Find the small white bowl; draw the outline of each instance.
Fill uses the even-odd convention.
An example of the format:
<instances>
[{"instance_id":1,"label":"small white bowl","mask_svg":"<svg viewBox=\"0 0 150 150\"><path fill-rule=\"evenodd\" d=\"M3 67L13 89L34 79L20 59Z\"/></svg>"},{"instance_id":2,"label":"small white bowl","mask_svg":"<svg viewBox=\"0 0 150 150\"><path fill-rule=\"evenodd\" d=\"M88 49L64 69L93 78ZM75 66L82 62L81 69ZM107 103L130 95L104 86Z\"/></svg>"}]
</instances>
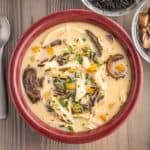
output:
<instances>
[{"instance_id":1,"label":"small white bowl","mask_svg":"<svg viewBox=\"0 0 150 150\"><path fill-rule=\"evenodd\" d=\"M132 26L131 30L132 34L132 38L134 42L136 48L138 52L142 57L143 59L149 63L150 63L150 53L149 56L147 52L146 54L146 50L142 47L140 40L139 33L138 21L139 13L148 11L148 8L150 8L150 0L146 0L145 3L142 4L137 10L133 18L132 22Z\"/></svg>"}]
</instances>

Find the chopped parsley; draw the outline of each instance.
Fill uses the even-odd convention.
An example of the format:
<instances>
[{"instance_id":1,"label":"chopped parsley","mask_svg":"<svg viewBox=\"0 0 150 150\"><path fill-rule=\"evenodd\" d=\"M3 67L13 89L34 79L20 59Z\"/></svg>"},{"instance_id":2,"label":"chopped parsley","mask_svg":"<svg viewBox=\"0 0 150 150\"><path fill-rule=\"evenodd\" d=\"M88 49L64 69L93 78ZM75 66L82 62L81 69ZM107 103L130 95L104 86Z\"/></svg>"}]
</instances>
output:
<instances>
[{"instance_id":1,"label":"chopped parsley","mask_svg":"<svg viewBox=\"0 0 150 150\"><path fill-rule=\"evenodd\" d=\"M87 80L91 80L93 78L88 74L86 74L85 79Z\"/></svg>"},{"instance_id":2,"label":"chopped parsley","mask_svg":"<svg viewBox=\"0 0 150 150\"><path fill-rule=\"evenodd\" d=\"M85 56L86 56L90 55L88 54L93 50L89 47L86 46L82 48L83 52Z\"/></svg>"},{"instance_id":3,"label":"chopped parsley","mask_svg":"<svg viewBox=\"0 0 150 150\"><path fill-rule=\"evenodd\" d=\"M98 66L100 66L104 64L105 63L100 63L97 59L93 61L95 62L94 63Z\"/></svg>"},{"instance_id":4,"label":"chopped parsley","mask_svg":"<svg viewBox=\"0 0 150 150\"><path fill-rule=\"evenodd\" d=\"M65 117L67 117L67 115L65 114L62 115Z\"/></svg>"},{"instance_id":5,"label":"chopped parsley","mask_svg":"<svg viewBox=\"0 0 150 150\"><path fill-rule=\"evenodd\" d=\"M85 43L86 39L87 38L82 38L82 42L83 40Z\"/></svg>"},{"instance_id":6,"label":"chopped parsley","mask_svg":"<svg viewBox=\"0 0 150 150\"><path fill-rule=\"evenodd\" d=\"M72 112L75 113L82 113L83 112L83 108L78 102L74 102L72 105Z\"/></svg>"},{"instance_id":7,"label":"chopped parsley","mask_svg":"<svg viewBox=\"0 0 150 150\"><path fill-rule=\"evenodd\" d=\"M73 132L74 130L72 126L70 125L67 126L68 130Z\"/></svg>"},{"instance_id":8,"label":"chopped parsley","mask_svg":"<svg viewBox=\"0 0 150 150\"><path fill-rule=\"evenodd\" d=\"M76 54L76 58L75 56L76 60L76 62L77 60L79 64L82 64L83 60L80 54Z\"/></svg>"},{"instance_id":9,"label":"chopped parsley","mask_svg":"<svg viewBox=\"0 0 150 150\"><path fill-rule=\"evenodd\" d=\"M77 80L69 77L66 79L65 85L67 83L72 83L76 81Z\"/></svg>"},{"instance_id":10,"label":"chopped parsley","mask_svg":"<svg viewBox=\"0 0 150 150\"><path fill-rule=\"evenodd\" d=\"M74 46L68 45L68 50L72 53L76 50L72 47Z\"/></svg>"},{"instance_id":11,"label":"chopped parsley","mask_svg":"<svg viewBox=\"0 0 150 150\"><path fill-rule=\"evenodd\" d=\"M61 98L60 97L59 102L61 106L66 108L68 105L68 99Z\"/></svg>"},{"instance_id":12,"label":"chopped parsley","mask_svg":"<svg viewBox=\"0 0 150 150\"><path fill-rule=\"evenodd\" d=\"M53 82L54 82L55 87L59 89L64 89L64 81L60 79L56 78L55 78Z\"/></svg>"}]
</instances>

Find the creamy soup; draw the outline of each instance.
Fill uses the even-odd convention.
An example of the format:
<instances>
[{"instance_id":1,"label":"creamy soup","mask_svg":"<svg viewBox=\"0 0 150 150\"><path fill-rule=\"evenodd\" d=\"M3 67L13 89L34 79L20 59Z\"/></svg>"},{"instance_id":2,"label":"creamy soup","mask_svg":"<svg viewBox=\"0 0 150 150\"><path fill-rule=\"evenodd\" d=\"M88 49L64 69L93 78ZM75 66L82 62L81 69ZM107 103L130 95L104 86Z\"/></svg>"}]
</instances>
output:
<instances>
[{"instance_id":1,"label":"creamy soup","mask_svg":"<svg viewBox=\"0 0 150 150\"><path fill-rule=\"evenodd\" d=\"M130 70L130 66L126 55L124 52L122 47L116 38L111 34L99 27L91 24L79 22L70 22L57 25L47 30L36 38L29 47L23 59L21 75L22 87L27 102L31 109L42 121L55 128L62 130L73 132L79 132L91 130L101 126L105 124L113 118L118 113L122 106L126 102L130 86L130 81L131 77Z\"/></svg>"}]
</instances>

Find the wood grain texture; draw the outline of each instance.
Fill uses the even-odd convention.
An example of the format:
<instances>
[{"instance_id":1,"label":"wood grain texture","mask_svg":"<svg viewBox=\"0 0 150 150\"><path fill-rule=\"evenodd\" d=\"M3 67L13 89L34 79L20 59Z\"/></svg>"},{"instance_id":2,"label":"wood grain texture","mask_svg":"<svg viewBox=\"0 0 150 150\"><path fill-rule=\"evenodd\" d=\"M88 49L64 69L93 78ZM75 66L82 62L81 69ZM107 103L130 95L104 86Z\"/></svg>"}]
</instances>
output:
<instances>
[{"instance_id":1,"label":"wood grain texture","mask_svg":"<svg viewBox=\"0 0 150 150\"><path fill-rule=\"evenodd\" d=\"M119 129L109 136L101 140L88 144L74 145L70 144L65 144L48 139L40 135L30 128L26 124L19 116L14 107L8 93L9 107L9 115L7 120L0 120L0 150L150 150L150 117L149 113L150 103L150 65L144 62L143 61L144 71L144 89L141 98L133 112L128 119ZM85 8L82 3L78 0L0 0L0 15L5 15L9 18L11 25L12 30L12 34L8 44L5 49L4 58L5 70L5 74L7 74L7 68L11 52L20 36L31 24L40 18L48 14L59 10L75 8ZM117 18L112 18L118 21L130 34L131 21L133 13L130 14L123 17Z\"/></svg>"}]
</instances>

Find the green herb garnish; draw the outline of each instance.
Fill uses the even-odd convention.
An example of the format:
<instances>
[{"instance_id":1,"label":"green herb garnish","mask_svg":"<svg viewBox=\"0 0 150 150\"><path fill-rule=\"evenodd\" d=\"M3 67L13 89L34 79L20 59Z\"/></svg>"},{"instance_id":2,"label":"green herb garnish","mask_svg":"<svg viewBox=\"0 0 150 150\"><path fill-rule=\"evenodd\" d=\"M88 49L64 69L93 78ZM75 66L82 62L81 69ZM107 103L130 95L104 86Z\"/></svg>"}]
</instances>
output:
<instances>
[{"instance_id":1,"label":"green herb garnish","mask_svg":"<svg viewBox=\"0 0 150 150\"><path fill-rule=\"evenodd\" d=\"M80 65L81 63L82 65L83 60L80 54L76 54L76 59Z\"/></svg>"},{"instance_id":2,"label":"green herb garnish","mask_svg":"<svg viewBox=\"0 0 150 150\"><path fill-rule=\"evenodd\" d=\"M83 40L85 43L86 39L87 38L82 38L82 42Z\"/></svg>"},{"instance_id":3,"label":"green herb garnish","mask_svg":"<svg viewBox=\"0 0 150 150\"><path fill-rule=\"evenodd\" d=\"M67 126L68 130L73 132L74 130L72 126L70 125Z\"/></svg>"},{"instance_id":4,"label":"green herb garnish","mask_svg":"<svg viewBox=\"0 0 150 150\"><path fill-rule=\"evenodd\" d=\"M66 108L68 105L68 99L61 98L60 97L59 102L61 106Z\"/></svg>"},{"instance_id":5,"label":"green herb garnish","mask_svg":"<svg viewBox=\"0 0 150 150\"><path fill-rule=\"evenodd\" d=\"M68 45L68 50L72 53L76 50L72 47L74 46Z\"/></svg>"},{"instance_id":6,"label":"green herb garnish","mask_svg":"<svg viewBox=\"0 0 150 150\"><path fill-rule=\"evenodd\" d=\"M85 79L87 80L91 80L93 78L88 74L86 74Z\"/></svg>"},{"instance_id":7,"label":"green herb garnish","mask_svg":"<svg viewBox=\"0 0 150 150\"><path fill-rule=\"evenodd\" d=\"M66 79L65 85L67 83L72 83L76 81L77 80L69 77Z\"/></svg>"},{"instance_id":8,"label":"green herb garnish","mask_svg":"<svg viewBox=\"0 0 150 150\"><path fill-rule=\"evenodd\" d=\"M79 113L83 112L83 108L78 102L74 102L72 105L72 112L75 113Z\"/></svg>"},{"instance_id":9,"label":"green herb garnish","mask_svg":"<svg viewBox=\"0 0 150 150\"><path fill-rule=\"evenodd\" d=\"M60 89L64 89L64 81L59 79L60 78L55 78L54 80L54 84L56 88Z\"/></svg>"},{"instance_id":10,"label":"green herb garnish","mask_svg":"<svg viewBox=\"0 0 150 150\"><path fill-rule=\"evenodd\" d=\"M93 61L95 62L94 63L99 66L103 65L105 63L100 63L97 59Z\"/></svg>"},{"instance_id":11,"label":"green herb garnish","mask_svg":"<svg viewBox=\"0 0 150 150\"><path fill-rule=\"evenodd\" d=\"M92 50L91 48L86 46L87 47L83 47L82 49L84 53L85 57L86 55L87 57Z\"/></svg>"}]
</instances>

